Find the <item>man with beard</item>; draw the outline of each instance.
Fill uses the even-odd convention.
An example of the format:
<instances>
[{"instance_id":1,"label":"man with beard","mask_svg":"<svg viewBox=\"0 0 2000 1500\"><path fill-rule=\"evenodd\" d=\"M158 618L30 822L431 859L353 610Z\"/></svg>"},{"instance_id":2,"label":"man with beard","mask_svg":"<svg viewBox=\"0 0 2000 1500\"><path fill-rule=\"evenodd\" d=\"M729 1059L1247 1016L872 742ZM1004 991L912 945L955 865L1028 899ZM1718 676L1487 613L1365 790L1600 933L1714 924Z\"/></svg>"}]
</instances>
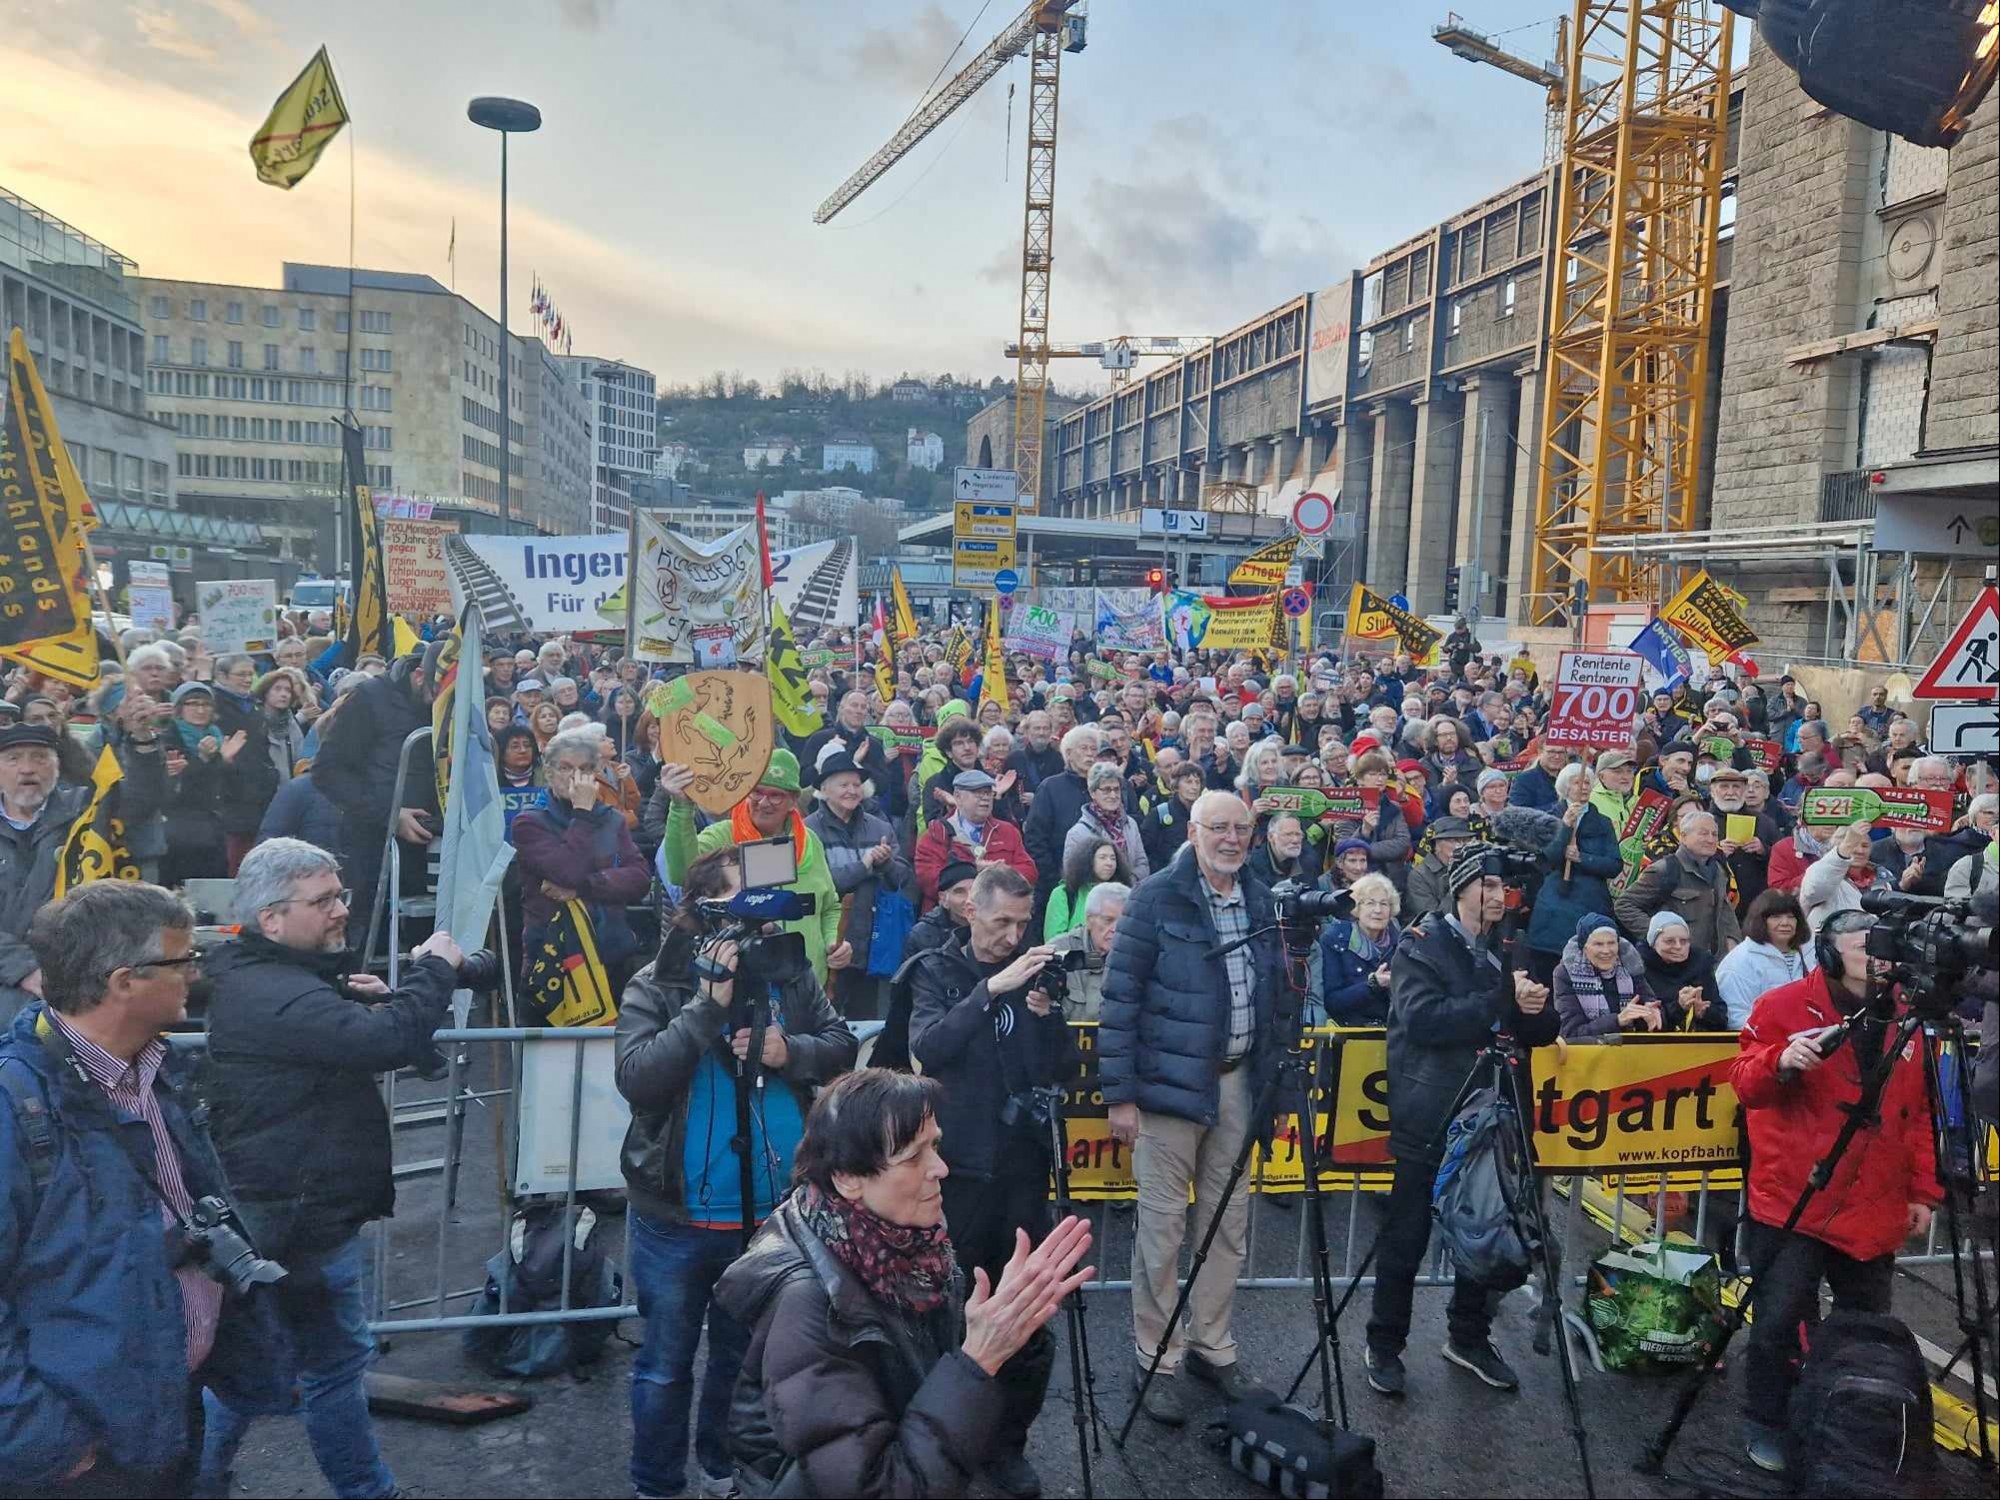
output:
<instances>
[{"instance_id":1,"label":"man with beard","mask_svg":"<svg viewBox=\"0 0 2000 1500\"><path fill-rule=\"evenodd\" d=\"M1016 772L1023 800L1031 809L1035 792L1043 781L1063 770L1063 757L1054 741L1052 719L1046 711L1036 709L1025 715L1021 722L1019 740L1009 763Z\"/></svg>"},{"instance_id":2,"label":"man with beard","mask_svg":"<svg viewBox=\"0 0 2000 1500\"><path fill-rule=\"evenodd\" d=\"M1731 818L1750 818L1754 831L1748 839L1723 838L1719 847L1736 879L1738 908L1744 911L1767 886L1770 852L1783 836L1775 819L1768 812L1756 813L1748 808L1749 778L1744 771L1728 766L1717 768L1707 786L1709 806L1719 827L1728 835Z\"/></svg>"}]
</instances>

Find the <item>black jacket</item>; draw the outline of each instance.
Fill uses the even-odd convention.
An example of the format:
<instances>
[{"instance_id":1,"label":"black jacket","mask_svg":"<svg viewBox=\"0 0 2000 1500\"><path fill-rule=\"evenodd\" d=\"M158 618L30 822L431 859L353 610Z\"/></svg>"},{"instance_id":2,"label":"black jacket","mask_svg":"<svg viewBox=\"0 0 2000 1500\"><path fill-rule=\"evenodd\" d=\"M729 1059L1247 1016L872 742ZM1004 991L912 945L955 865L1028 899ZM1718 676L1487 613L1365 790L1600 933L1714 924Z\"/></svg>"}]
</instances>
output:
<instances>
[{"instance_id":1,"label":"black jacket","mask_svg":"<svg viewBox=\"0 0 2000 1500\"><path fill-rule=\"evenodd\" d=\"M1010 758L1009 765L1018 772L1020 786L1030 794L1037 792L1044 781L1061 773L1065 769L1058 743L1053 739L1038 752L1023 739Z\"/></svg>"},{"instance_id":2,"label":"black jacket","mask_svg":"<svg viewBox=\"0 0 2000 1500\"><path fill-rule=\"evenodd\" d=\"M1064 841L1089 800L1085 779L1066 769L1044 779L1039 785L1022 834L1029 858L1034 862L1038 875L1038 886L1044 894L1060 883Z\"/></svg>"},{"instance_id":3,"label":"black jacket","mask_svg":"<svg viewBox=\"0 0 2000 1500\"><path fill-rule=\"evenodd\" d=\"M625 988L616 1025L615 1082L633 1112L621 1151L621 1168L635 1207L660 1225L687 1221L684 1163L689 1091L705 1050L733 1071L735 1059L720 1038L728 1016L724 1008L699 997L693 966L698 936L676 926L666 934L658 959L641 970ZM839 1018L809 966L779 996L788 1056L778 1081L792 1090L802 1118L810 1112L816 1087L854 1066L858 1042Z\"/></svg>"},{"instance_id":4,"label":"black jacket","mask_svg":"<svg viewBox=\"0 0 2000 1500\"><path fill-rule=\"evenodd\" d=\"M350 843L358 838L378 847L384 840L404 741L413 730L431 724L431 709L410 687L408 658L397 661L387 674L364 681L332 716L310 776L343 815ZM435 776L429 754L415 757L404 784L403 806L437 812Z\"/></svg>"},{"instance_id":5,"label":"black jacket","mask_svg":"<svg viewBox=\"0 0 2000 1500\"><path fill-rule=\"evenodd\" d=\"M242 836L255 834L279 786L278 772L271 756L271 741L265 714L257 701L218 686L213 689L214 725L225 741L240 730L246 739L235 760L224 769L219 809L222 830L227 834Z\"/></svg>"},{"instance_id":6,"label":"black jacket","mask_svg":"<svg viewBox=\"0 0 2000 1500\"><path fill-rule=\"evenodd\" d=\"M1207 955L1219 942L1196 858L1190 852L1139 884L1119 921L1105 973L1098 1039L1101 1088L1106 1104L1132 1103L1145 1110L1212 1126L1217 1116L1220 1069L1228 1039L1230 994L1226 964ZM1272 976L1282 973L1282 948L1276 932L1266 932L1250 944L1255 1012L1250 1057L1252 1091L1261 1092L1276 1066L1279 1045L1272 1028ZM1271 925L1273 907L1268 888L1240 874L1252 931Z\"/></svg>"},{"instance_id":7,"label":"black jacket","mask_svg":"<svg viewBox=\"0 0 2000 1500\"><path fill-rule=\"evenodd\" d=\"M208 1013L209 1065L207 1081L214 1139L260 1251L282 1261L285 1247L324 1249L340 1245L366 1222L394 1212L390 1127L376 1075L414 1063L430 1054L432 1033L446 1022L456 971L440 957L426 956L404 970L404 987L380 1001L352 998L338 987L338 978L359 968L352 952L316 954L282 947L253 932L210 952L204 967L215 986Z\"/></svg>"},{"instance_id":8,"label":"black jacket","mask_svg":"<svg viewBox=\"0 0 2000 1500\"><path fill-rule=\"evenodd\" d=\"M1187 841L1190 807L1175 797L1163 795L1143 818L1139 818L1142 839L1151 869L1156 871L1164 870Z\"/></svg>"},{"instance_id":9,"label":"black jacket","mask_svg":"<svg viewBox=\"0 0 2000 1500\"><path fill-rule=\"evenodd\" d=\"M733 1459L759 1483L755 1492L791 1495L948 1497L962 1495L985 1460L1004 1405L1003 1387L962 1352L964 1317L956 1296L928 1315L915 1315L874 1298L829 1252L787 1198L758 1232L747 1252L727 1269L714 1290L717 1302L751 1333L727 1424Z\"/></svg>"},{"instance_id":10,"label":"black jacket","mask_svg":"<svg viewBox=\"0 0 2000 1500\"><path fill-rule=\"evenodd\" d=\"M1663 1031L1672 1032L1684 1030L1719 1032L1731 1031L1726 1007L1720 994L1716 978L1717 958L1707 950L1691 947L1687 958L1678 963L1667 962L1649 943L1638 945L1648 985L1662 1005ZM1680 1004L1679 991L1686 986L1698 986L1709 1005L1701 1017L1694 1017Z\"/></svg>"},{"instance_id":11,"label":"black jacket","mask_svg":"<svg viewBox=\"0 0 2000 1500\"><path fill-rule=\"evenodd\" d=\"M908 1048L926 1076L937 1078L946 1090L938 1109L942 1154L953 1173L979 1178L1046 1169L1048 1131L1028 1118L1010 1130L999 1121L1009 1094L1058 1083L1071 1059L1070 1033L1059 1006L1038 1018L1027 1008L1026 995L1035 982L999 997L990 994L986 981L1006 965L981 963L971 951L969 932L962 932L916 960L910 976L912 1002Z\"/></svg>"},{"instance_id":12,"label":"black jacket","mask_svg":"<svg viewBox=\"0 0 2000 1500\"><path fill-rule=\"evenodd\" d=\"M1522 1014L1513 998L1513 979L1503 974L1497 958L1479 959L1444 915L1434 915L1408 933L1391 960L1391 989L1387 1039L1388 1095L1392 1154L1396 1159L1434 1163L1442 1159L1444 1129L1473 1070L1477 1054L1499 1024L1528 1048L1555 1041L1560 1024L1552 998L1537 1015ZM1516 1100L1525 1119L1526 1099Z\"/></svg>"}]
</instances>

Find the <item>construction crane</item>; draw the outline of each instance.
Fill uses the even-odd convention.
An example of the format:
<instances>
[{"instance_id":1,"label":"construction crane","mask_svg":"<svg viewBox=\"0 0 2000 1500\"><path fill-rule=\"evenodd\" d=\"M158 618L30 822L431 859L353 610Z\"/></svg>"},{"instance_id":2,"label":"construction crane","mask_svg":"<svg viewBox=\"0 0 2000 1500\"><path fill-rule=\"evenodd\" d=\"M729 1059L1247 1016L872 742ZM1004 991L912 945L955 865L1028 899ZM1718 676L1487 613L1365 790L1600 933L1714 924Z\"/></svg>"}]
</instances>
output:
<instances>
[{"instance_id":1,"label":"construction crane","mask_svg":"<svg viewBox=\"0 0 2000 1500\"><path fill-rule=\"evenodd\" d=\"M1023 508L1034 510L1040 487L1050 352L1048 339L1060 61L1063 51L1082 52L1088 39L1083 0L1033 0L955 76L921 103L899 130L818 207L814 222L827 223L948 118L1015 57L1029 58L1025 196L1013 454Z\"/></svg>"},{"instance_id":2,"label":"construction crane","mask_svg":"<svg viewBox=\"0 0 2000 1500\"><path fill-rule=\"evenodd\" d=\"M1111 371L1111 382L1114 388L1128 383L1139 357L1177 357L1201 351L1214 341L1208 337L1128 336L1081 343L1050 343L1046 346L1047 358L1096 358L1103 369ZM1003 348L1004 357L1018 360L1021 344L1011 340Z\"/></svg>"},{"instance_id":3,"label":"construction crane","mask_svg":"<svg viewBox=\"0 0 2000 1500\"><path fill-rule=\"evenodd\" d=\"M1591 602L1658 601L1671 565L1615 544L1624 538L1696 529L1705 396L1713 322L1718 221L1726 142L1733 16L1712 0L1575 0L1560 74L1563 92L1562 150L1556 176L1536 492L1536 515L1526 594L1526 624L1573 623ZM1495 49L1478 59L1525 77Z\"/></svg>"},{"instance_id":4,"label":"construction crane","mask_svg":"<svg viewBox=\"0 0 2000 1500\"><path fill-rule=\"evenodd\" d=\"M1543 165L1553 165L1561 156L1565 115L1565 83L1561 60L1566 51L1569 18L1556 17L1556 60L1538 63L1500 47L1494 37L1475 31L1456 12L1450 12L1445 23L1432 29L1432 38L1463 60L1488 65L1544 88L1546 97L1546 117Z\"/></svg>"}]
</instances>

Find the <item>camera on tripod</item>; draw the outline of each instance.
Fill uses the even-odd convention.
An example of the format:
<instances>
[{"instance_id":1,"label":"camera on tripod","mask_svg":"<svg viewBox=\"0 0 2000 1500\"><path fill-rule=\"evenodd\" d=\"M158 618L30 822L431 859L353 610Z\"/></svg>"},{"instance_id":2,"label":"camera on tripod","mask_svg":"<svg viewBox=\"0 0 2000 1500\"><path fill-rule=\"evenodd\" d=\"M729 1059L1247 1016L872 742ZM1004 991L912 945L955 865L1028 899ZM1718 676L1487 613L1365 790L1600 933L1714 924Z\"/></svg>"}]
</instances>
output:
<instances>
[{"instance_id":1,"label":"camera on tripod","mask_svg":"<svg viewBox=\"0 0 2000 1500\"><path fill-rule=\"evenodd\" d=\"M1347 890L1322 891L1305 882L1293 877L1271 886L1271 895L1280 921L1287 924L1315 923L1335 919L1346 919L1352 916L1354 905L1352 894Z\"/></svg>"},{"instance_id":2,"label":"camera on tripod","mask_svg":"<svg viewBox=\"0 0 2000 1500\"><path fill-rule=\"evenodd\" d=\"M237 1296L247 1296L256 1286L274 1284L288 1276L285 1267L256 1253L234 1208L221 1196L209 1195L195 1201L189 1221L181 1227L181 1262L194 1264L210 1279Z\"/></svg>"},{"instance_id":3,"label":"camera on tripod","mask_svg":"<svg viewBox=\"0 0 2000 1500\"><path fill-rule=\"evenodd\" d=\"M1977 922L1971 900L1921 896L1889 891L1872 891L1861 894L1862 909L1878 919L1865 936L1867 956L1891 964L1893 978L1902 983L1918 1009L1951 1010L1961 981L1974 969L2000 967L1994 924Z\"/></svg>"},{"instance_id":4,"label":"camera on tripod","mask_svg":"<svg viewBox=\"0 0 2000 1500\"><path fill-rule=\"evenodd\" d=\"M785 888L797 880L796 852L791 837L744 842L737 847L742 888L726 899L699 901L698 908L704 915L722 924L718 935L737 944L737 960L734 977L756 988L789 984L808 971L809 964L803 936L795 932L765 932L766 925L794 921L816 913L816 897Z\"/></svg>"},{"instance_id":5,"label":"camera on tripod","mask_svg":"<svg viewBox=\"0 0 2000 1500\"><path fill-rule=\"evenodd\" d=\"M1001 1125L1010 1130L1028 1123L1046 1131L1062 1098L1062 1090L1046 1087L1030 1087L1011 1094L1003 1103L999 1117Z\"/></svg>"}]
</instances>

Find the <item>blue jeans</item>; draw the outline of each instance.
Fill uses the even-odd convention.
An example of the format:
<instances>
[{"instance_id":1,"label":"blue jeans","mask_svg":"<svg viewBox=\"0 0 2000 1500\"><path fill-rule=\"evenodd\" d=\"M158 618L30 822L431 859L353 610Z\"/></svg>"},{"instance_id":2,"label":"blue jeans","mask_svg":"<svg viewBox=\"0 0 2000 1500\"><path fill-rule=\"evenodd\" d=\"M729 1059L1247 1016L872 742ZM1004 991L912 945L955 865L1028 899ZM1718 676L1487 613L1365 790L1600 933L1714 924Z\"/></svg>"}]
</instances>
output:
<instances>
[{"instance_id":1,"label":"blue jeans","mask_svg":"<svg viewBox=\"0 0 2000 1500\"><path fill-rule=\"evenodd\" d=\"M363 1255L358 1235L330 1251L289 1253L284 1259L290 1274L275 1287L278 1310L293 1345L298 1371L299 1400L309 1441L320 1470L337 1496L368 1500L393 1494L397 1481L379 1454L362 1380L374 1356L374 1337L368 1332L362 1285ZM221 1497L249 1422L210 1391L205 1393L206 1422L197 1494Z\"/></svg>"},{"instance_id":2,"label":"blue jeans","mask_svg":"<svg viewBox=\"0 0 2000 1500\"><path fill-rule=\"evenodd\" d=\"M748 1331L710 1298L716 1282L741 1251L740 1232L658 1224L632 1211L629 1276L645 1326L643 1343L633 1365L631 1395L633 1429L632 1482L639 1494L673 1496L684 1490L695 1355L706 1319L709 1343L695 1443L698 1461L707 1474L724 1477L733 1471L726 1442L731 1396L748 1340Z\"/></svg>"}]
</instances>

